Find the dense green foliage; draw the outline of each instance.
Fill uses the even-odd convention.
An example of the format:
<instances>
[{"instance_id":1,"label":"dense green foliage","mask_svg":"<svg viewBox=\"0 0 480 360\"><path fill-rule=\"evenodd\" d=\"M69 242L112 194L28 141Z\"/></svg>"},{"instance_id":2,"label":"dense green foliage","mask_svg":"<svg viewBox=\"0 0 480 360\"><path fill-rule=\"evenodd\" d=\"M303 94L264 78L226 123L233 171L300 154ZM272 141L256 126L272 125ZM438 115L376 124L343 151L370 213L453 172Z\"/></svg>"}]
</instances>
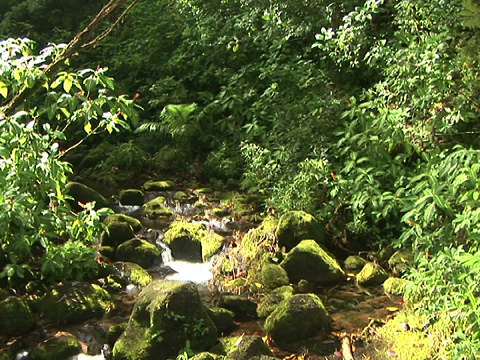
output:
<instances>
[{"instance_id":1,"label":"dense green foliage","mask_svg":"<svg viewBox=\"0 0 480 360\"><path fill-rule=\"evenodd\" d=\"M102 147L115 142L121 154L97 157L85 174L113 184L111 169L139 172L182 171L181 176L225 184L240 184L245 190L263 194L266 205L280 214L290 210L306 210L325 222L332 240L353 251L391 245L414 250L417 265L410 276L414 283L407 297L415 303L415 311L425 312L432 320L442 315L453 335L445 345L453 358L473 358L480 348L480 329L478 325L478 275L480 271L479 149L480 69L480 4L473 0L418 0L283 1L279 3L268 0L140 1L121 25L98 47L75 61L93 69L104 63L126 91L139 94L143 122L135 133L102 140ZM58 158L62 148L51 148L64 129L59 121L68 118L70 146L81 138L79 132L96 133L99 129L124 126L123 118L108 117L107 123L90 120L112 104L106 94L96 92L92 106L82 107L87 81L112 87L102 70L60 74L51 82L40 108L38 99L32 99L28 114L21 113L8 124L1 155L23 169L42 162L42 152L49 154L48 161L52 161L35 187L24 178L32 175L27 172L1 186L28 187L28 199L18 199L3 213L9 216L26 204L43 202L39 212L48 210L47 223L71 214L62 206L47 207L52 198L55 204L63 200L56 190L65 181L69 167ZM55 1L44 1L37 18L32 1L26 0L17 5L7 1L0 6L13 9L0 22L0 34L33 37L37 40L58 39L58 31L41 27L40 15L51 17L41 9L52 8L61 11L65 24L55 24L62 34L75 30L84 19L79 19L75 7L59 7ZM29 77L20 72L6 69L0 73L0 96L8 97L20 86L29 85ZM31 156L20 157L8 143L21 143L27 135L41 143ZM38 230L52 228L33 216L22 231L35 232L34 242L43 245ZM96 9L92 1L83 5L87 13ZM47 179L52 171L60 171L53 183ZM25 121L26 115L40 121ZM12 61L6 54L1 63ZM21 244L16 239L6 243Z\"/></svg>"}]
</instances>

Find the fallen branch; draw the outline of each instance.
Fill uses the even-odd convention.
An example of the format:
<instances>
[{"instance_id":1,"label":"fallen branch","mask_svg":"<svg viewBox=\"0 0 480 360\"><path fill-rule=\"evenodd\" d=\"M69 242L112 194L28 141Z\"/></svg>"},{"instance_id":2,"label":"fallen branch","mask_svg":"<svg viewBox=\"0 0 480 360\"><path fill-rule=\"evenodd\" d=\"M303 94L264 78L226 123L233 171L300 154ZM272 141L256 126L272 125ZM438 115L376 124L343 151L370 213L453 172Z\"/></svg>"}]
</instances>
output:
<instances>
[{"instance_id":1,"label":"fallen branch","mask_svg":"<svg viewBox=\"0 0 480 360\"><path fill-rule=\"evenodd\" d=\"M344 336L341 340L341 347L342 355L344 360L355 360L352 349L351 340L349 336Z\"/></svg>"}]
</instances>

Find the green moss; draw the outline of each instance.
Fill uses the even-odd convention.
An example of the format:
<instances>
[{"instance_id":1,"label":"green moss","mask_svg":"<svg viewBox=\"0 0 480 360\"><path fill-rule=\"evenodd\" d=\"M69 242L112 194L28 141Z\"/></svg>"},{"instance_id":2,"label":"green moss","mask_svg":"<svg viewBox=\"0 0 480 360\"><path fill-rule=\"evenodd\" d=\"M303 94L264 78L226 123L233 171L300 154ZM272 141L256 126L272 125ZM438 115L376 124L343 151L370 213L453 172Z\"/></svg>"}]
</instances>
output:
<instances>
[{"instance_id":1,"label":"green moss","mask_svg":"<svg viewBox=\"0 0 480 360\"><path fill-rule=\"evenodd\" d=\"M325 241L323 226L311 215L302 211L291 211L282 215L279 220L276 231L276 236L280 247L285 247L287 251L293 248L303 240L308 239L314 239L318 244L323 245Z\"/></svg>"},{"instance_id":2,"label":"green moss","mask_svg":"<svg viewBox=\"0 0 480 360\"><path fill-rule=\"evenodd\" d=\"M375 286L382 285L384 281L388 278L388 276L384 269L378 264L369 262L362 269L356 276L357 283L362 286Z\"/></svg>"},{"instance_id":3,"label":"green moss","mask_svg":"<svg viewBox=\"0 0 480 360\"><path fill-rule=\"evenodd\" d=\"M107 343L112 347L125 330L127 328L128 322L124 322L122 323L116 324L109 327L107 334Z\"/></svg>"},{"instance_id":4,"label":"green moss","mask_svg":"<svg viewBox=\"0 0 480 360\"><path fill-rule=\"evenodd\" d=\"M224 295L219 299L218 303L219 307L221 307L231 311L235 314L235 320L245 320L255 318L257 317L257 304L253 301L246 297L237 295Z\"/></svg>"},{"instance_id":5,"label":"green moss","mask_svg":"<svg viewBox=\"0 0 480 360\"><path fill-rule=\"evenodd\" d=\"M106 217L104 223L107 227L108 231L103 232L101 236L101 242L103 246L109 246L116 247L126 240L133 238L135 232L139 231L143 228L139 220L127 215L121 214L114 214Z\"/></svg>"},{"instance_id":6,"label":"green moss","mask_svg":"<svg viewBox=\"0 0 480 360\"><path fill-rule=\"evenodd\" d=\"M271 336L273 340L281 344L290 343L300 340L303 340L315 335L321 330L326 331L330 329L328 315L321 300L315 294L297 294L288 298L279 305L267 318L265 322L265 330Z\"/></svg>"},{"instance_id":7,"label":"green moss","mask_svg":"<svg viewBox=\"0 0 480 360\"><path fill-rule=\"evenodd\" d=\"M288 253L286 255L281 265L286 271L291 282L298 283L302 278L314 284L326 284L336 282L342 280L345 276L345 274L335 259L313 240L303 240Z\"/></svg>"},{"instance_id":8,"label":"green moss","mask_svg":"<svg viewBox=\"0 0 480 360\"><path fill-rule=\"evenodd\" d=\"M76 182L69 182L65 187L66 193L74 199L70 201L71 207L77 210L82 210L83 208L77 204L78 202L85 203L91 202L95 202L95 208L97 209L109 206L109 201L99 193L93 189L83 184Z\"/></svg>"},{"instance_id":9,"label":"green moss","mask_svg":"<svg viewBox=\"0 0 480 360\"><path fill-rule=\"evenodd\" d=\"M209 194L213 193L213 190L210 188L198 188L194 190L196 192L194 193L201 194Z\"/></svg>"},{"instance_id":10,"label":"green moss","mask_svg":"<svg viewBox=\"0 0 480 360\"><path fill-rule=\"evenodd\" d=\"M174 212L165 206L166 200L164 196L160 196L143 205L145 215L151 219L170 217L174 215Z\"/></svg>"},{"instance_id":11,"label":"green moss","mask_svg":"<svg viewBox=\"0 0 480 360\"><path fill-rule=\"evenodd\" d=\"M137 189L128 189L120 191L119 196L119 200L122 205L143 205L144 201L144 195L142 191Z\"/></svg>"},{"instance_id":12,"label":"green moss","mask_svg":"<svg viewBox=\"0 0 480 360\"><path fill-rule=\"evenodd\" d=\"M56 286L39 301L39 309L44 319L58 323L77 323L91 318L100 316L114 308L114 303L110 295L105 290L94 284L90 284L83 282L70 282Z\"/></svg>"},{"instance_id":13,"label":"green moss","mask_svg":"<svg viewBox=\"0 0 480 360\"><path fill-rule=\"evenodd\" d=\"M231 330L235 327L234 320L234 315L235 315L232 311L219 307L215 307L217 308L208 309L208 314L211 319L220 333L227 332Z\"/></svg>"},{"instance_id":14,"label":"green moss","mask_svg":"<svg viewBox=\"0 0 480 360\"><path fill-rule=\"evenodd\" d=\"M35 347L31 353L33 359L38 360L53 360L66 359L72 356L76 355L81 352L81 347L77 339L72 335L63 335L51 338L46 341L41 343Z\"/></svg>"},{"instance_id":15,"label":"green moss","mask_svg":"<svg viewBox=\"0 0 480 360\"><path fill-rule=\"evenodd\" d=\"M152 282L152 276L143 268L139 265L135 263L131 262L125 262L123 263L115 263L116 265L121 266L122 271L125 278L127 278L130 283L143 287L147 286L148 284Z\"/></svg>"},{"instance_id":16,"label":"green moss","mask_svg":"<svg viewBox=\"0 0 480 360\"><path fill-rule=\"evenodd\" d=\"M9 336L16 336L24 334L32 330L35 325L32 313L27 305L23 301L16 297L11 296L0 302L0 335Z\"/></svg>"},{"instance_id":17,"label":"green moss","mask_svg":"<svg viewBox=\"0 0 480 360\"><path fill-rule=\"evenodd\" d=\"M353 271L359 271L363 268L366 263L366 260L359 256L355 255L347 257L347 258L344 262L344 267L346 270Z\"/></svg>"},{"instance_id":18,"label":"green moss","mask_svg":"<svg viewBox=\"0 0 480 360\"><path fill-rule=\"evenodd\" d=\"M277 288L269 294L262 299L258 306L257 311L258 317L265 318L273 312L278 306L281 303L293 295L293 287L289 286L283 286L278 288Z\"/></svg>"},{"instance_id":19,"label":"green moss","mask_svg":"<svg viewBox=\"0 0 480 360\"><path fill-rule=\"evenodd\" d=\"M156 181L150 180L146 182L145 182L143 186L143 187L146 191L160 191L171 190L175 188L175 186L174 182L170 181Z\"/></svg>"},{"instance_id":20,"label":"green moss","mask_svg":"<svg viewBox=\"0 0 480 360\"><path fill-rule=\"evenodd\" d=\"M137 238L134 238L119 245L116 251L116 258L121 261L132 262L138 264L144 268L147 268L153 265L154 260L161 254L160 249L156 245L152 244L145 240Z\"/></svg>"},{"instance_id":21,"label":"green moss","mask_svg":"<svg viewBox=\"0 0 480 360\"><path fill-rule=\"evenodd\" d=\"M404 294L406 286L410 284L412 282L407 280L399 278L391 277L388 278L388 279L383 282L383 286L384 290L387 294L402 295Z\"/></svg>"},{"instance_id":22,"label":"green moss","mask_svg":"<svg viewBox=\"0 0 480 360\"><path fill-rule=\"evenodd\" d=\"M186 192L181 191L177 191L174 196L174 199L177 200L185 200L189 198L188 194L184 193Z\"/></svg>"},{"instance_id":23,"label":"green moss","mask_svg":"<svg viewBox=\"0 0 480 360\"><path fill-rule=\"evenodd\" d=\"M407 250L400 250L402 251L397 251L392 255L388 261L388 264L393 273L399 276L406 272L406 271L414 262L414 257L412 252Z\"/></svg>"},{"instance_id":24,"label":"green moss","mask_svg":"<svg viewBox=\"0 0 480 360\"><path fill-rule=\"evenodd\" d=\"M272 264L267 264L263 266L261 273L262 282L267 289L274 289L289 284L289 280L288 276L286 272L283 268L278 265Z\"/></svg>"},{"instance_id":25,"label":"green moss","mask_svg":"<svg viewBox=\"0 0 480 360\"><path fill-rule=\"evenodd\" d=\"M184 221L177 221L172 223L164 236L163 241L166 244L170 246L174 259L183 259L190 260L193 256L193 260L206 261L223 247L224 240L221 236L209 230L207 231L202 224L189 223Z\"/></svg>"}]
</instances>

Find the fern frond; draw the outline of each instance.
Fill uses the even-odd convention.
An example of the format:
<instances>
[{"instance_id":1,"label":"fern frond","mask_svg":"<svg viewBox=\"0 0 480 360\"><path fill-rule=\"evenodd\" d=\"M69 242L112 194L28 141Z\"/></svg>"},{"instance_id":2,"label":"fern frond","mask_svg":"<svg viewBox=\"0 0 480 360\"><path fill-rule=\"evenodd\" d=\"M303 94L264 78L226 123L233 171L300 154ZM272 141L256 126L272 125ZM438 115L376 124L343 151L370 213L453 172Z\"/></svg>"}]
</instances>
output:
<instances>
[{"instance_id":1,"label":"fern frond","mask_svg":"<svg viewBox=\"0 0 480 360\"><path fill-rule=\"evenodd\" d=\"M221 105L219 100L215 100L209 104L202 109L199 113L197 117L198 117L199 121L201 121L204 119L209 119L213 117L220 109Z\"/></svg>"}]
</instances>

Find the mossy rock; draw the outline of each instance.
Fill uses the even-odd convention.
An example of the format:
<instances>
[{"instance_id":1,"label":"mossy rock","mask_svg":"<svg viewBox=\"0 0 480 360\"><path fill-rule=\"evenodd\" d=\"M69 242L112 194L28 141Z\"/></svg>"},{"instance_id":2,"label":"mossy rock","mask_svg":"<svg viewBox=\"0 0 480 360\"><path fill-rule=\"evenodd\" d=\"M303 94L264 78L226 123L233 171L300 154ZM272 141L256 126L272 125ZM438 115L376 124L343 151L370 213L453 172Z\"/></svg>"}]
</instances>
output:
<instances>
[{"instance_id":1,"label":"mossy rock","mask_svg":"<svg viewBox=\"0 0 480 360\"><path fill-rule=\"evenodd\" d=\"M297 287L297 291L300 293L310 293L314 291L314 285L307 280L306 279L302 279L298 282Z\"/></svg>"},{"instance_id":2,"label":"mossy rock","mask_svg":"<svg viewBox=\"0 0 480 360\"><path fill-rule=\"evenodd\" d=\"M286 271L281 266L274 264L267 264L263 266L261 272L261 276L263 285L268 289L274 289L289 284L289 279Z\"/></svg>"},{"instance_id":3,"label":"mossy rock","mask_svg":"<svg viewBox=\"0 0 480 360\"><path fill-rule=\"evenodd\" d=\"M183 221L176 221L170 225L164 236L163 241L171 249L173 258L177 260L184 260L197 262L206 261L212 256L221 250L225 240L220 235L216 234L212 231L206 229L204 225L200 224L190 223Z\"/></svg>"},{"instance_id":4,"label":"mossy rock","mask_svg":"<svg viewBox=\"0 0 480 360\"><path fill-rule=\"evenodd\" d=\"M353 256L348 256L346 260L344 262L344 268L349 271L360 271L364 266L367 262L366 260L361 257L356 255L351 255Z\"/></svg>"},{"instance_id":5,"label":"mossy rock","mask_svg":"<svg viewBox=\"0 0 480 360\"><path fill-rule=\"evenodd\" d=\"M232 330L235 326L234 319L235 314L231 311L224 308L218 307L208 309L208 314L211 319L220 333L227 333Z\"/></svg>"},{"instance_id":6,"label":"mossy rock","mask_svg":"<svg viewBox=\"0 0 480 360\"><path fill-rule=\"evenodd\" d=\"M411 281L405 279L393 277L390 277L383 282L383 286L385 293L389 294L398 295L403 295L407 286L412 283L411 282Z\"/></svg>"},{"instance_id":7,"label":"mossy rock","mask_svg":"<svg viewBox=\"0 0 480 360\"><path fill-rule=\"evenodd\" d=\"M377 286L382 285L384 281L388 278L388 274L385 271L378 263L368 262L356 276L357 283L361 286Z\"/></svg>"},{"instance_id":8,"label":"mossy rock","mask_svg":"<svg viewBox=\"0 0 480 360\"><path fill-rule=\"evenodd\" d=\"M200 194L212 194L213 192L214 191L210 188L198 188L194 190L195 193Z\"/></svg>"},{"instance_id":9,"label":"mossy rock","mask_svg":"<svg viewBox=\"0 0 480 360\"><path fill-rule=\"evenodd\" d=\"M114 247L110 246L101 246L99 249L99 253L103 256L107 258L112 261L116 260L115 259L115 253L116 249Z\"/></svg>"},{"instance_id":10,"label":"mossy rock","mask_svg":"<svg viewBox=\"0 0 480 360\"><path fill-rule=\"evenodd\" d=\"M91 202L95 202L95 209L99 209L104 207L108 207L110 204L108 200L95 190L83 184L76 182L70 182L66 184L65 188L67 195L73 198L73 200L69 200L70 204L74 210L80 211L84 208L78 204L79 202L85 204Z\"/></svg>"},{"instance_id":11,"label":"mossy rock","mask_svg":"<svg viewBox=\"0 0 480 360\"><path fill-rule=\"evenodd\" d=\"M260 318L265 318L273 312L278 306L281 303L293 295L294 290L292 286L282 286L274 290L269 294L263 298L261 302L258 304L257 313Z\"/></svg>"},{"instance_id":12,"label":"mossy rock","mask_svg":"<svg viewBox=\"0 0 480 360\"><path fill-rule=\"evenodd\" d=\"M288 253L280 264L287 272L290 282L296 283L303 279L307 280L313 284L328 284L338 282L345 278L345 274L336 260L314 240L303 240Z\"/></svg>"},{"instance_id":13,"label":"mossy rock","mask_svg":"<svg viewBox=\"0 0 480 360\"><path fill-rule=\"evenodd\" d=\"M262 246L270 246L276 242L275 232L277 227L278 221L272 216L267 216L257 228L250 229L245 235L242 240L242 244L241 248L242 254L252 257L252 255L256 254Z\"/></svg>"},{"instance_id":14,"label":"mossy rock","mask_svg":"<svg viewBox=\"0 0 480 360\"><path fill-rule=\"evenodd\" d=\"M35 326L35 322L31 310L25 302L18 298L13 296L10 296L0 302L0 335L5 336L17 336L22 335L32 330Z\"/></svg>"},{"instance_id":15,"label":"mossy rock","mask_svg":"<svg viewBox=\"0 0 480 360\"><path fill-rule=\"evenodd\" d=\"M201 352L188 359L193 360L218 360L222 359L222 357L216 354L208 352Z\"/></svg>"},{"instance_id":16,"label":"mossy rock","mask_svg":"<svg viewBox=\"0 0 480 360\"><path fill-rule=\"evenodd\" d=\"M114 308L114 303L112 298L109 293L97 285L84 282L69 282L52 287L51 292L49 292L39 300L39 310L43 318L49 321L57 323L77 323L95 317L100 317L107 312Z\"/></svg>"},{"instance_id":17,"label":"mossy rock","mask_svg":"<svg viewBox=\"0 0 480 360\"><path fill-rule=\"evenodd\" d=\"M289 211L282 215L279 220L276 230L276 236L278 240L278 245L281 247L285 247L287 251L289 251L303 240L308 239L314 239L318 244L323 245L325 242L325 238L323 225L311 215L302 211Z\"/></svg>"},{"instance_id":18,"label":"mossy rock","mask_svg":"<svg viewBox=\"0 0 480 360\"><path fill-rule=\"evenodd\" d=\"M113 351L113 360L130 360L134 359L151 360L161 360L175 358L188 340L191 348L194 352L208 351L217 341L217 331L202 302L196 285L191 283L167 281L154 281L142 290L139 296L127 327L115 344Z\"/></svg>"},{"instance_id":19,"label":"mossy rock","mask_svg":"<svg viewBox=\"0 0 480 360\"><path fill-rule=\"evenodd\" d=\"M227 352L227 358L230 360L247 360L256 359L265 356L269 357L273 357L273 353L268 346L263 340L262 337L253 335L245 335L235 341L235 346L232 351Z\"/></svg>"},{"instance_id":20,"label":"mossy rock","mask_svg":"<svg viewBox=\"0 0 480 360\"><path fill-rule=\"evenodd\" d=\"M243 296L237 295L222 295L218 301L218 306L224 308L233 312L235 320L246 320L258 317L257 316L257 304L249 298Z\"/></svg>"},{"instance_id":21,"label":"mossy rock","mask_svg":"<svg viewBox=\"0 0 480 360\"><path fill-rule=\"evenodd\" d=\"M123 323L115 324L109 327L107 334L107 342L113 349L113 347L115 343L125 330L128 326L128 322L121 322Z\"/></svg>"},{"instance_id":22,"label":"mossy rock","mask_svg":"<svg viewBox=\"0 0 480 360\"><path fill-rule=\"evenodd\" d=\"M182 191L177 191L174 195L174 199L177 200L187 200L189 197L190 196L186 193Z\"/></svg>"},{"instance_id":23,"label":"mossy rock","mask_svg":"<svg viewBox=\"0 0 480 360\"><path fill-rule=\"evenodd\" d=\"M400 276L405 273L407 269L413 265L414 261L414 256L412 252L408 250L399 250L394 253L388 260L388 265L391 271L395 274Z\"/></svg>"},{"instance_id":24,"label":"mossy rock","mask_svg":"<svg viewBox=\"0 0 480 360\"><path fill-rule=\"evenodd\" d=\"M172 190L176 187L174 182L168 180L164 181L156 181L150 180L146 182L145 182L143 186L144 190L147 191L163 191Z\"/></svg>"},{"instance_id":25,"label":"mossy rock","mask_svg":"<svg viewBox=\"0 0 480 360\"><path fill-rule=\"evenodd\" d=\"M144 204L144 194L141 190L135 189L128 189L120 191L119 196L119 200L121 205L133 205L140 206Z\"/></svg>"},{"instance_id":26,"label":"mossy rock","mask_svg":"<svg viewBox=\"0 0 480 360\"><path fill-rule=\"evenodd\" d=\"M81 352L81 346L77 338L70 334L65 334L53 337L39 344L32 350L31 355L32 359L37 360L55 360L66 359L76 355Z\"/></svg>"},{"instance_id":27,"label":"mossy rock","mask_svg":"<svg viewBox=\"0 0 480 360\"><path fill-rule=\"evenodd\" d=\"M161 253L159 248L156 245L152 244L145 240L137 238L133 238L123 243L118 246L115 254L117 260L122 261L135 263L145 268L147 268L152 266L156 258L160 256Z\"/></svg>"},{"instance_id":28,"label":"mossy rock","mask_svg":"<svg viewBox=\"0 0 480 360\"><path fill-rule=\"evenodd\" d=\"M120 277L122 278L125 283L129 284L133 284L142 287L148 286L147 285L152 282L152 276L141 266L136 263L130 262L116 262L112 265L118 272Z\"/></svg>"},{"instance_id":29,"label":"mossy rock","mask_svg":"<svg viewBox=\"0 0 480 360\"><path fill-rule=\"evenodd\" d=\"M139 220L124 214L114 214L106 217L104 223L109 231L104 231L101 236L101 242L102 246L108 246L116 248L117 246L126 241L133 238L135 233L143 228Z\"/></svg>"},{"instance_id":30,"label":"mossy rock","mask_svg":"<svg viewBox=\"0 0 480 360\"><path fill-rule=\"evenodd\" d=\"M164 196L159 196L149 201L143 205L143 210L146 217L150 219L169 218L173 216L174 212L165 206L166 200Z\"/></svg>"},{"instance_id":31,"label":"mossy rock","mask_svg":"<svg viewBox=\"0 0 480 360\"><path fill-rule=\"evenodd\" d=\"M320 331L329 332L330 326L328 314L320 298L313 294L297 294L288 298L280 304L266 319L264 329L277 344L286 344L306 339L315 335Z\"/></svg>"},{"instance_id":32,"label":"mossy rock","mask_svg":"<svg viewBox=\"0 0 480 360\"><path fill-rule=\"evenodd\" d=\"M223 217L228 216L230 212L228 208L216 208L212 209L213 214L217 217Z\"/></svg>"}]
</instances>

